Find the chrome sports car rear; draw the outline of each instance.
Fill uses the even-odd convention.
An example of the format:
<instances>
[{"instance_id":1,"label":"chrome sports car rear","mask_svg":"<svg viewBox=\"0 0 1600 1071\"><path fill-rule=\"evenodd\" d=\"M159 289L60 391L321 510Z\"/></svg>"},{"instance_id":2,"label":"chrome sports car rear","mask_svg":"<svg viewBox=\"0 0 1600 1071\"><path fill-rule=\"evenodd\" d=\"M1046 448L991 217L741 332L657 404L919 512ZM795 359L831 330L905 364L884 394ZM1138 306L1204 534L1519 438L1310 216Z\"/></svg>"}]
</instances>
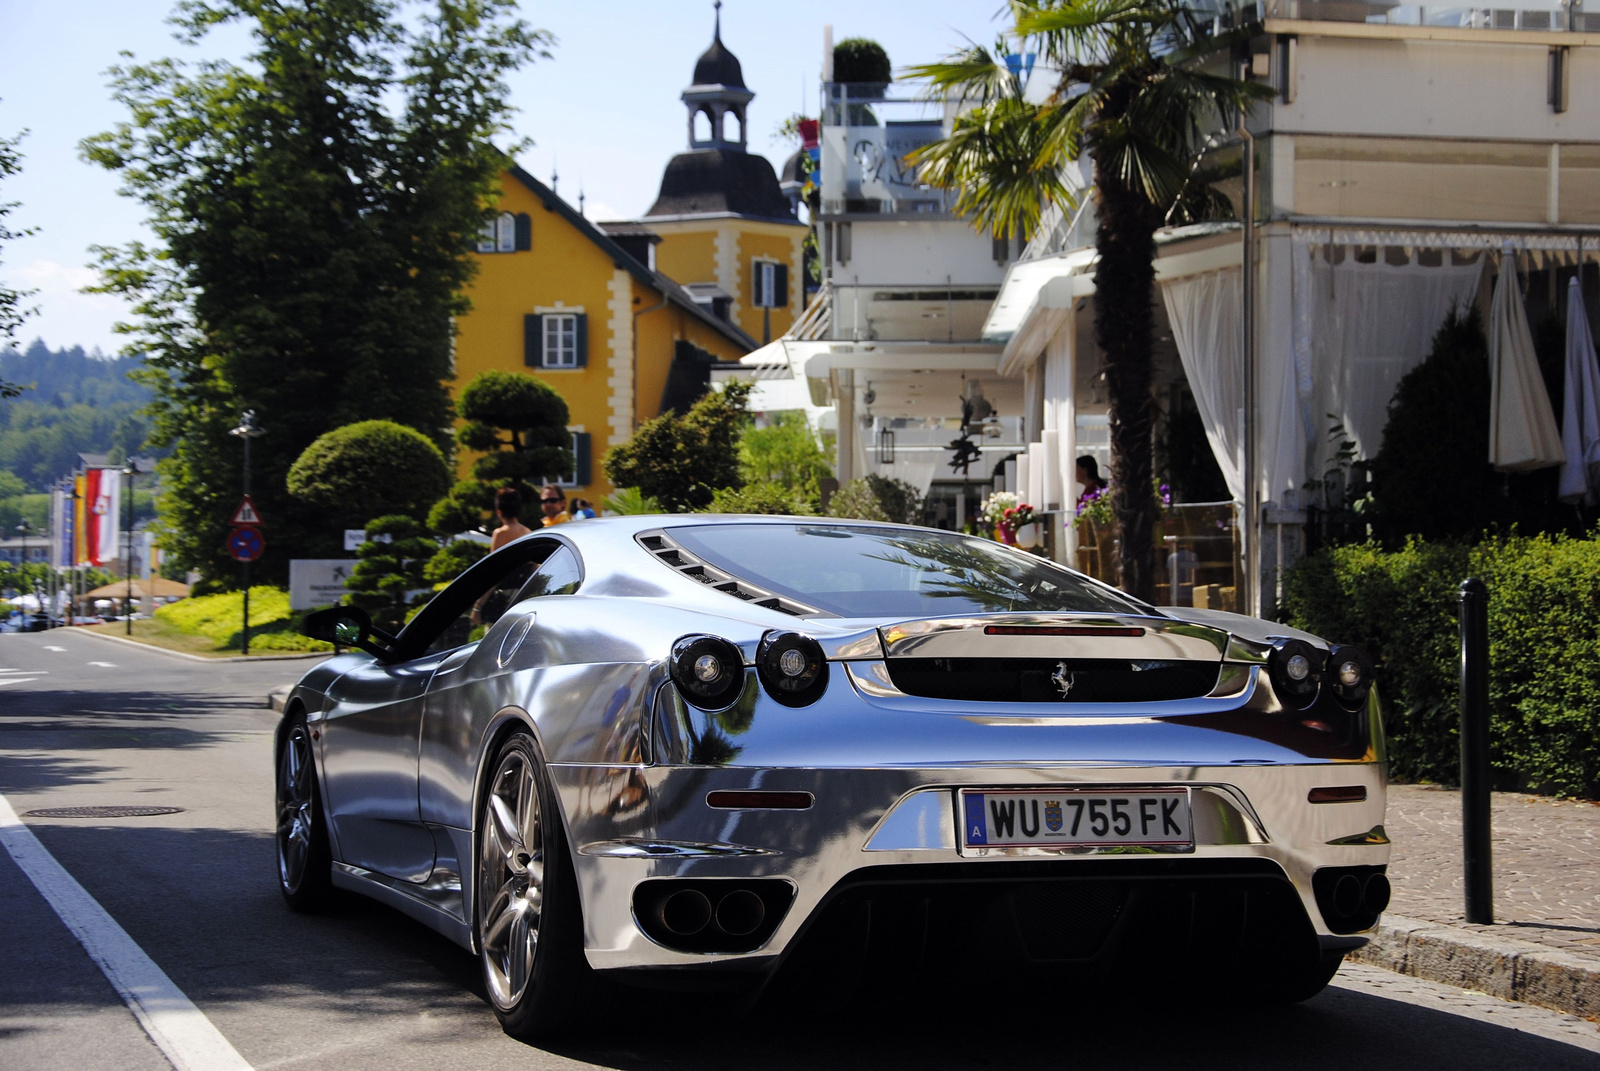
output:
<instances>
[{"instance_id":1,"label":"chrome sports car rear","mask_svg":"<svg viewBox=\"0 0 1600 1071\"><path fill-rule=\"evenodd\" d=\"M481 954L495 1010L518 1033L548 1028L579 976L689 985L819 965L962 963L1073 978L1196 966L1232 971L1263 994L1297 1000L1318 990L1387 905L1383 742L1367 656L1276 624L1222 613L1148 607L1091 580L1006 547L931 530L850 522L703 516L611 519L562 526L518 541L467 572L397 637L359 638L371 653L338 657L313 670L295 691L280 737L281 759L301 739L318 775L316 796L279 780L279 811L324 834L332 882L386 900ZM321 873L317 845L287 820L285 892L295 902L297 873Z\"/></svg>"}]
</instances>

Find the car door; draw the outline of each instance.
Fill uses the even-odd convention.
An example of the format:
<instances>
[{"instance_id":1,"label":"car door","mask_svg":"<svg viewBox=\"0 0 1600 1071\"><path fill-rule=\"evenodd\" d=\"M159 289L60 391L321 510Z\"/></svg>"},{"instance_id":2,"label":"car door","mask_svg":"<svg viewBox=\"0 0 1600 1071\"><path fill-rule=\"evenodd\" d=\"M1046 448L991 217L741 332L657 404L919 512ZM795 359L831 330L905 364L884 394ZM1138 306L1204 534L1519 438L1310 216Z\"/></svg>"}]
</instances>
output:
<instances>
[{"instance_id":1,"label":"car door","mask_svg":"<svg viewBox=\"0 0 1600 1071\"><path fill-rule=\"evenodd\" d=\"M513 544L475 564L420 611L397 639L395 661L369 661L335 681L327 691L330 706L321 725L323 771L328 807L342 862L407 881L425 882L435 863L435 841L420 820L418 789L418 765L425 694L437 674L448 675L467 661L484 631L490 627L534 569L529 555L541 549Z\"/></svg>"}]
</instances>

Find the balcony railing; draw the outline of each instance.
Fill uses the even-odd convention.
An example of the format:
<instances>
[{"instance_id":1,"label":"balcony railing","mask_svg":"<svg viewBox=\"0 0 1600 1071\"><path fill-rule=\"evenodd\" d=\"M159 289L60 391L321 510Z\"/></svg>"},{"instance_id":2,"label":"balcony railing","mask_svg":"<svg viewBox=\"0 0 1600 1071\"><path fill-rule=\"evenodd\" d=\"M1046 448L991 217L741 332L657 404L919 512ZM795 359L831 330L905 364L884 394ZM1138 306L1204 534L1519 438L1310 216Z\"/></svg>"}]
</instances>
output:
<instances>
[{"instance_id":1,"label":"balcony railing","mask_svg":"<svg viewBox=\"0 0 1600 1071\"><path fill-rule=\"evenodd\" d=\"M1193 9L1226 25L1240 25L1269 18L1377 24L1507 30L1600 32L1600 12L1583 12L1582 0L1497 0L1492 6L1416 5L1348 0L1267 0L1240 4L1231 0L1200 0Z\"/></svg>"}]
</instances>

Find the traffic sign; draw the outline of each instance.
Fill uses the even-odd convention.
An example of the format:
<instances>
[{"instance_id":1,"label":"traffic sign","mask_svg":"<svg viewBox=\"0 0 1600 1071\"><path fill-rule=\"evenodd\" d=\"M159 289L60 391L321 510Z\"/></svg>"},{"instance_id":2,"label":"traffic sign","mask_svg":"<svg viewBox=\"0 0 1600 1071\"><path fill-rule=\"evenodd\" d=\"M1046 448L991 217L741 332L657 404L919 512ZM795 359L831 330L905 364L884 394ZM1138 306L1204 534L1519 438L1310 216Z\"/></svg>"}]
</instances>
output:
<instances>
[{"instance_id":1,"label":"traffic sign","mask_svg":"<svg viewBox=\"0 0 1600 1071\"><path fill-rule=\"evenodd\" d=\"M228 539L228 551L235 560L243 562L252 562L258 559L264 551L264 539L260 531L254 527L235 527L231 532Z\"/></svg>"},{"instance_id":2,"label":"traffic sign","mask_svg":"<svg viewBox=\"0 0 1600 1071\"><path fill-rule=\"evenodd\" d=\"M258 527L264 523L252 500L249 495L246 494L230 520L230 524L236 527Z\"/></svg>"}]
</instances>

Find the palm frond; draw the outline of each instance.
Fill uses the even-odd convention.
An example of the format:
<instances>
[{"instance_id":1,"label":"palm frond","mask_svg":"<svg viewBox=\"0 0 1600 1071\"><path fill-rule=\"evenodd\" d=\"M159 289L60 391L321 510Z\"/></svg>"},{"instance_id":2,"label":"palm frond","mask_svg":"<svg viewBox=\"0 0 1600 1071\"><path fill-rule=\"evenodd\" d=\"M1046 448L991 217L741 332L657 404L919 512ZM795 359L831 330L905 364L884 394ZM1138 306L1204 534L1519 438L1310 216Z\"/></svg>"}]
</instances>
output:
<instances>
[{"instance_id":1,"label":"palm frond","mask_svg":"<svg viewBox=\"0 0 1600 1071\"><path fill-rule=\"evenodd\" d=\"M984 105L1003 97L1021 95L1016 77L1004 63L1003 54L997 49L993 52L979 45L973 44L941 62L909 66L904 73L911 79L928 83L923 95L927 97L955 97Z\"/></svg>"}]
</instances>

